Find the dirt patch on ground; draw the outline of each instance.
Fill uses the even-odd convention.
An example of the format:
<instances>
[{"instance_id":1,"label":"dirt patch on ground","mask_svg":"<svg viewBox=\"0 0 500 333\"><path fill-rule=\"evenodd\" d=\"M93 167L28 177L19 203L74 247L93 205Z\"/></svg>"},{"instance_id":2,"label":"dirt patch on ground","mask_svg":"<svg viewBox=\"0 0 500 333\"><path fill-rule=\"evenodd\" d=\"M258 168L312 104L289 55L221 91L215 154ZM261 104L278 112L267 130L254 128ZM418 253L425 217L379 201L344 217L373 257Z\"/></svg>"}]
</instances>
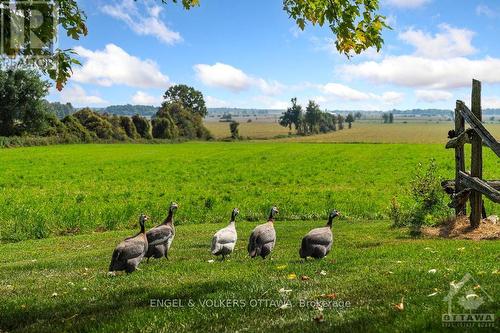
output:
<instances>
[{"instance_id":1,"label":"dirt patch on ground","mask_svg":"<svg viewBox=\"0 0 500 333\"><path fill-rule=\"evenodd\" d=\"M491 216L483 220L478 228L471 228L468 217L461 217L446 223L437 227L428 227L422 228L422 234L433 237L438 237L462 239L481 240L493 240L500 239L500 222L498 216Z\"/></svg>"}]
</instances>

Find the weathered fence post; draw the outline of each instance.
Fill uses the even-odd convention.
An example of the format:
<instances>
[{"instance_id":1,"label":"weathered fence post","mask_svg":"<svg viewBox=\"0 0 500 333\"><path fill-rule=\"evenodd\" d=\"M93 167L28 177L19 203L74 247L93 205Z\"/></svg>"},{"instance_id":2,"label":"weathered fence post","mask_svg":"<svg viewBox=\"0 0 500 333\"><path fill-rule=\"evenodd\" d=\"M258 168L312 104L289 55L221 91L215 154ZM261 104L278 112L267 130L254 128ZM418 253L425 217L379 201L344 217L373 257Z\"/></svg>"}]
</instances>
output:
<instances>
[{"instance_id":1,"label":"weathered fence post","mask_svg":"<svg viewBox=\"0 0 500 333\"><path fill-rule=\"evenodd\" d=\"M455 171L455 194L460 193L464 188L460 183L459 175L460 171L465 172L465 165L464 144L457 144L455 148L455 160L456 164ZM455 134L457 137L465 131L465 124L464 119L459 110L460 104L458 100L456 104L455 115ZM461 205L457 204L455 207L455 212L456 216L466 215L466 201Z\"/></svg>"},{"instance_id":2,"label":"weathered fence post","mask_svg":"<svg viewBox=\"0 0 500 333\"><path fill-rule=\"evenodd\" d=\"M472 157L471 166L471 176L482 179L482 166L483 162L482 155L482 138L474 131L471 142L471 153ZM481 193L477 191L472 191L470 198L471 211L470 222L472 227L476 227L480 224L482 213L482 200ZM481 82L473 79L472 87L471 110L480 122L482 120L481 103Z\"/></svg>"}]
</instances>

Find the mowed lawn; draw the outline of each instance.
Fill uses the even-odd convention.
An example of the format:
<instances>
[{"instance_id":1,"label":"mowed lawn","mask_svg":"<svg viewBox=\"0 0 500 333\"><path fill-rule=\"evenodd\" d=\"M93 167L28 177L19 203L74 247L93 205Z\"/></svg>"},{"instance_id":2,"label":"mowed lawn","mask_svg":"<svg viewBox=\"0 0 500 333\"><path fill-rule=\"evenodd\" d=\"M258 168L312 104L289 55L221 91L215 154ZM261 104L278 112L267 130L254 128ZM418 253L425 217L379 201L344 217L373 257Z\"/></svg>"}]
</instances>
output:
<instances>
[{"instance_id":1,"label":"mowed lawn","mask_svg":"<svg viewBox=\"0 0 500 333\"><path fill-rule=\"evenodd\" d=\"M140 213L147 213L157 222L164 216L171 200L180 204L177 219L180 225L223 222L233 207L240 207L241 219L248 221L262 220L272 204L280 208L279 220L308 220L323 219L332 208L338 209L350 220L380 219L387 217L387 208L393 196L403 196L416 169L425 167L430 158L436 158L439 175L444 178L454 178L454 153L440 145L277 143L271 142L214 143L195 142L182 144L146 145L123 144L109 145L68 145L0 150L0 241L14 241L60 235L133 228ZM485 148L484 165L484 178L489 179L500 178L500 160ZM488 214L500 214L499 206L485 200Z\"/></svg>"},{"instance_id":2,"label":"mowed lawn","mask_svg":"<svg viewBox=\"0 0 500 333\"><path fill-rule=\"evenodd\" d=\"M389 229L389 222L353 222L348 219L339 219L333 226L335 241L332 252L323 260L298 261L298 249L301 237L311 228L323 225L325 221L276 221L277 245L271 257L265 260L247 258L246 241L251 230L258 222L237 221L239 238L234 255L225 262L210 262L209 246L212 234L226 223L178 226L169 261L165 259L142 263L139 270L130 275L111 277L106 274L112 250L117 242L136 231L110 232L35 240L0 245L0 330L10 332L87 332L258 332L311 332L315 331L384 332L449 331L442 327L441 317L447 310L447 303L443 301L449 290L451 281L459 282L466 273L470 273L481 287L494 297L494 301L487 301L480 307L481 313L499 314L499 244L496 240L483 242L408 238L405 230ZM321 314L318 305L322 305L323 322L314 319ZM394 307L402 301L403 309ZM456 312L462 309L455 303Z\"/></svg>"},{"instance_id":3,"label":"mowed lawn","mask_svg":"<svg viewBox=\"0 0 500 333\"><path fill-rule=\"evenodd\" d=\"M351 129L347 129L347 123L344 130L332 132L324 134L309 136L296 136L280 138L288 135L289 130L281 126L275 121L253 121L250 123L240 121L239 132L241 136L257 139L275 139L279 135L279 141L292 142L327 142L350 143L356 142L363 143L439 143L444 144L448 141L447 136L448 131L455 127L453 122L434 122L430 121L426 122L412 122L404 123L399 121L393 124L388 124L360 121L354 123ZM205 122L206 126L216 138L225 138L230 136L229 123L211 122ZM500 137L500 124L485 124L486 128L496 137ZM293 129L292 133L296 133Z\"/></svg>"}]
</instances>

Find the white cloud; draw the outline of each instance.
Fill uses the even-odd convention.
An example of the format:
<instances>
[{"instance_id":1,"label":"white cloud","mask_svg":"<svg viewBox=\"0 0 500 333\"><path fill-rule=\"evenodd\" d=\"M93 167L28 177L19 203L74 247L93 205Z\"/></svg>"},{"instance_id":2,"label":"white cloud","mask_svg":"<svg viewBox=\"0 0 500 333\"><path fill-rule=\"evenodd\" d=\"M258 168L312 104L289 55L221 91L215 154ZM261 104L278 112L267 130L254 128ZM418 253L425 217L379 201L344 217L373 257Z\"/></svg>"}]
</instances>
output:
<instances>
[{"instance_id":1,"label":"white cloud","mask_svg":"<svg viewBox=\"0 0 500 333\"><path fill-rule=\"evenodd\" d=\"M273 80L274 81L267 81L263 79L259 78L260 79L253 79L253 80L258 87L264 94L273 96L276 95L281 94L285 88L285 86L277 81Z\"/></svg>"},{"instance_id":2,"label":"white cloud","mask_svg":"<svg viewBox=\"0 0 500 333\"><path fill-rule=\"evenodd\" d=\"M147 14L142 14L136 2L132 0L125 0L125 1L111 5L106 5L101 8L102 11L108 15L124 22L136 33L139 35L147 35L154 36L162 42L168 44L174 44L182 41L181 35L177 32L171 30L161 21L160 14L163 8L155 5L150 7L145 4L143 9Z\"/></svg>"},{"instance_id":3,"label":"white cloud","mask_svg":"<svg viewBox=\"0 0 500 333\"><path fill-rule=\"evenodd\" d=\"M483 97L482 102L482 108L500 108L500 98L498 97Z\"/></svg>"},{"instance_id":4,"label":"white cloud","mask_svg":"<svg viewBox=\"0 0 500 333\"><path fill-rule=\"evenodd\" d=\"M486 5L482 4L481 4L476 7L476 14L479 16L485 16L489 18L495 18L499 16L499 13L495 11Z\"/></svg>"},{"instance_id":5,"label":"white cloud","mask_svg":"<svg viewBox=\"0 0 500 333\"><path fill-rule=\"evenodd\" d=\"M355 101L365 100L370 98L370 95L368 94L341 84L335 83L329 83L323 86L320 86L320 90L323 94L332 95L346 100Z\"/></svg>"},{"instance_id":6,"label":"white cloud","mask_svg":"<svg viewBox=\"0 0 500 333\"><path fill-rule=\"evenodd\" d=\"M445 101L450 100L453 96L453 94L447 91L437 90L418 90L414 92L416 96L418 101L432 103L440 101Z\"/></svg>"},{"instance_id":7,"label":"white cloud","mask_svg":"<svg viewBox=\"0 0 500 333\"><path fill-rule=\"evenodd\" d=\"M168 76L164 75L159 69L157 64L151 60L142 60L129 54L119 47L113 44L107 44L104 50L91 51L82 47L74 47L79 56L84 59L82 67L75 67L72 79L77 82L92 83L108 87L117 84L127 85L132 87L151 88L165 88L170 85Z\"/></svg>"},{"instance_id":8,"label":"white cloud","mask_svg":"<svg viewBox=\"0 0 500 333\"><path fill-rule=\"evenodd\" d=\"M335 97L341 100L355 102L372 100L371 101L381 102L392 105L402 102L404 98L404 94L399 92L389 91L385 92L381 95L373 93L360 91L339 83L327 83L329 84L321 85L317 86L321 93L325 95L315 97L314 99L321 103L329 102L332 98L330 97Z\"/></svg>"},{"instance_id":9,"label":"white cloud","mask_svg":"<svg viewBox=\"0 0 500 333\"><path fill-rule=\"evenodd\" d=\"M229 65L221 63L217 63L213 65L201 64L194 65L194 69L200 81L208 86L225 88L237 92L249 89L252 85L250 77L241 70Z\"/></svg>"},{"instance_id":10,"label":"white cloud","mask_svg":"<svg viewBox=\"0 0 500 333\"><path fill-rule=\"evenodd\" d=\"M224 88L236 92L240 92L255 87L259 88L265 95L276 95L281 93L285 86L276 81L268 81L261 78L252 77L241 70L230 65L222 63L217 63L213 65L198 64L193 67L199 80L207 86Z\"/></svg>"},{"instance_id":11,"label":"white cloud","mask_svg":"<svg viewBox=\"0 0 500 333\"><path fill-rule=\"evenodd\" d=\"M441 31L433 36L420 30L413 30L412 28L399 34L399 38L405 42L415 47L415 55L430 58L450 58L470 55L476 52L476 49L472 46L471 42L475 32L465 29L461 29L452 27L446 24L442 24L438 26Z\"/></svg>"},{"instance_id":12,"label":"white cloud","mask_svg":"<svg viewBox=\"0 0 500 333\"><path fill-rule=\"evenodd\" d=\"M145 105L160 105L163 99L159 96L153 96L143 91L137 91L132 97L132 101L134 104Z\"/></svg>"},{"instance_id":13,"label":"white cloud","mask_svg":"<svg viewBox=\"0 0 500 333\"><path fill-rule=\"evenodd\" d=\"M416 8L424 5L430 2L430 0L385 0L385 3L388 5L400 8Z\"/></svg>"},{"instance_id":14,"label":"white cloud","mask_svg":"<svg viewBox=\"0 0 500 333\"><path fill-rule=\"evenodd\" d=\"M355 64L342 66L339 71L349 77L367 79L373 82L382 83L386 83L409 87L424 87L434 89L440 89L466 87L470 86L472 78L476 78L486 83L500 83L500 59L488 57L478 60L471 60L463 57L447 59L432 59L414 56L403 55L387 57L380 62L368 61Z\"/></svg>"},{"instance_id":15,"label":"white cloud","mask_svg":"<svg viewBox=\"0 0 500 333\"><path fill-rule=\"evenodd\" d=\"M404 93L397 92L391 91L387 91L389 92L384 92L380 97L380 98L384 103L393 105L401 103L404 99L405 96Z\"/></svg>"},{"instance_id":16,"label":"white cloud","mask_svg":"<svg viewBox=\"0 0 500 333\"><path fill-rule=\"evenodd\" d=\"M98 96L92 95L88 95L83 88L79 85L75 84L71 84L70 86L64 88L60 93L56 91L56 97L59 93L59 101L62 103L71 103L75 105L80 105L87 106L105 104L109 102Z\"/></svg>"},{"instance_id":17,"label":"white cloud","mask_svg":"<svg viewBox=\"0 0 500 333\"><path fill-rule=\"evenodd\" d=\"M229 103L227 101L216 98L208 95L209 96L205 96L205 98L206 106L211 108L224 107L228 107L229 105Z\"/></svg>"}]
</instances>

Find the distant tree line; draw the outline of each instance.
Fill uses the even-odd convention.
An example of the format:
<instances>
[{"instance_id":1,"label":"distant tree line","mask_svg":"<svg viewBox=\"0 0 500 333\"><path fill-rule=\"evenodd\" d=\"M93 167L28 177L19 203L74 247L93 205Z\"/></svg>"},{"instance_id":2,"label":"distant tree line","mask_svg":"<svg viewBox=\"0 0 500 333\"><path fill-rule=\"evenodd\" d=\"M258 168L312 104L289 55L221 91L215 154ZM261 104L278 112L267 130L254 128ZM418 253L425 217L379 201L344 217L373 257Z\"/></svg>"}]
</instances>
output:
<instances>
[{"instance_id":1,"label":"distant tree line","mask_svg":"<svg viewBox=\"0 0 500 333\"><path fill-rule=\"evenodd\" d=\"M297 102L297 98L292 98L291 101L292 105L283 113L279 120L279 124L284 127L288 127L291 132L292 130L292 125L298 135L307 135L323 133L344 129L344 123L347 121L349 128L352 128L352 124L355 120L355 116L350 113L345 117L340 114L334 114L327 112L321 110L319 105L315 101L310 100L305 110Z\"/></svg>"},{"instance_id":2,"label":"distant tree line","mask_svg":"<svg viewBox=\"0 0 500 333\"><path fill-rule=\"evenodd\" d=\"M383 113L382 115L382 118L384 123L393 123L394 121L394 114L391 112L387 113Z\"/></svg>"},{"instance_id":3,"label":"distant tree line","mask_svg":"<svg viewBox=\"0 0 500 333\"><path fill-rule=\"evenodd\" d=\"M158 110L151 121L139 115L131 117L99 113L87 108L75 111L71 104L49 103L44 100L50 86L46 81L42 80L38 72L30 69L11 69L0 71L0 137L52 137L59 138L58 142L90 142L104 140L126 141L144 139L212 139L211 133L203 126L202 120L207 112L203 96L200 92L190 87L183 85L172 86L165 92L163 104Z\"/></svg>"}]
</instances>

